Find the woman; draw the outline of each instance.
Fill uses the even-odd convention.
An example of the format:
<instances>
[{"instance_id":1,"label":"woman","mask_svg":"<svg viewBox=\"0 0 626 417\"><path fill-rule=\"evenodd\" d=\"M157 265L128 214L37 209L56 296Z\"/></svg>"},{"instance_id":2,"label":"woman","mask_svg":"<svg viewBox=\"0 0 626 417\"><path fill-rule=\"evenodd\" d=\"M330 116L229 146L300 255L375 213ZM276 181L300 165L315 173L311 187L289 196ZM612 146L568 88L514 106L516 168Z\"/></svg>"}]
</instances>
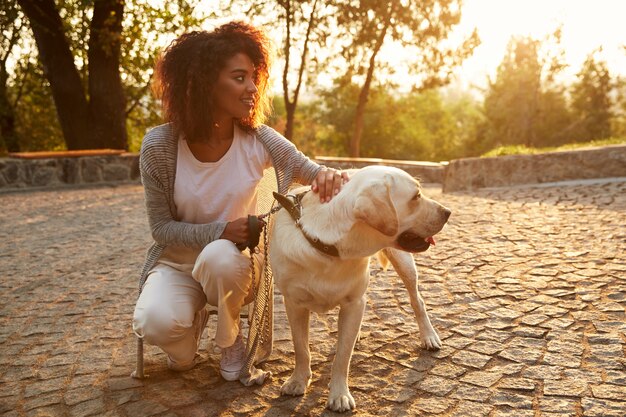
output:
<instances>
[{"instance_id":1,"label":"woman","mask_svg":"<svg viewBox=\"0 0 626 417\"><path fill-rule=\"evenodd\" d=\"M243 365L245 350L239 319L240 308L253 300L249 256L255 256L257 265L263 261L262 256L237 249L236 244L248 241L247 215L256 214L256 188L266 168L273 166L277 176L279 191L284 193L293 182L310 184L324 202L329 201L340 189L347 176L336 170L321 167L304 156L287 140L270 128L261 124L269 109L268 80L270 65L270 44L264 32L245 23L231 22L211 32L199 31L182 35L167 48L156 65L155 77L157 92L161 97L167 123L150 130L144 138L140 155L140 166L149 223L154 241L148 252L140 283L142 290L134 311L133 331L147 343L159 346L167 355L168 367L173 370L187 370L193 368L200 338L207 321L206 303L217 306L218 316L215 343L222 349L221 374L226 380L236 380Z\"/></svg>"}]
</instances>

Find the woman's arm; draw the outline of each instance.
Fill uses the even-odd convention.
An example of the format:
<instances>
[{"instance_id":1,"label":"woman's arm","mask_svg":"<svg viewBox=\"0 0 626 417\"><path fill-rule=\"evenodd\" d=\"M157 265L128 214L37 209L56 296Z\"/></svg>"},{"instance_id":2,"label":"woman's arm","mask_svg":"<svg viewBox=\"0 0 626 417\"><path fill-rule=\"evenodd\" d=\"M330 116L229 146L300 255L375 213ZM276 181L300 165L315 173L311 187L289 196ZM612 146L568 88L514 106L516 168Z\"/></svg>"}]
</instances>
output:
<instances>
[{"instance_id":1,"label":"woman's arm","mask_svg":"<svg viewBox=\"0 0 626 417\"><path fill-rule=\"evenodd\" d=\"M144 139L140 155L140 172L145 194L145 202L148 221L153 239L158 243L164 245L176 245L197 248L202 248L214 240L219 239L228 223L222 221L205 224L193 224L177 221L173 216L170 207L170 201L173 197L173 190L169 190L164 174L165 155L161 155L165 147L153 147L149 132Z\"/></svg>"},{"instance_id":2,"label":"woman's arm","mask_svg":"<svg viewBox=\"0 0 626 417\"><path fill-rule=\"evenodd\" d=\"M348 175L338 170L320 165L311 160L296 148L294 144L270 127L264 125L257 128L257 133L264 141L273 157L277 169L282 171L293 170L292 182L298 182L304 184L311 184L313 191L319 193L321 201L330 201L331 198L338 193L344 183L348 181Z\"/></svg>"}]
</instances>

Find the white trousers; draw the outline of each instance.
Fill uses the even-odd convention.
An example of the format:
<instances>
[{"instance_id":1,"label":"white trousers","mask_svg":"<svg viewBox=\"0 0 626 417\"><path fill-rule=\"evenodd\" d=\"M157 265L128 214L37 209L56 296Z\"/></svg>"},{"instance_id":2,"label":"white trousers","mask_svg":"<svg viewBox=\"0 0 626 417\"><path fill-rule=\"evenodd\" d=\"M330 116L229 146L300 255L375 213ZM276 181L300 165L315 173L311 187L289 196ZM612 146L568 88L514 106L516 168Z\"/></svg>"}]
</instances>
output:
<instances>
[{"instance_id":1,"label":"white trousers","mask_svg":"<svg viewBox=\"0 0 626 417\"><path fill-rule=\"evenodd\" d=\"M231 346L234 342L239 331L239 318L241 308L252 301L254 297L251 284L250 259L247 251L241 253L231 241L221 239L212 242L205 247L197 258L191 274L168 265L159 263L150 271L134 310L133 327L135 334L149 344L158 346L166 353L173 364L183 367L193 362L198 346L202 323L200 311L208 304L217 306L218 314L215 342L220 348ZM254 254L256 272L255 277L259 280L263 256L259 254Z\"/></svg>"}]
</instances>

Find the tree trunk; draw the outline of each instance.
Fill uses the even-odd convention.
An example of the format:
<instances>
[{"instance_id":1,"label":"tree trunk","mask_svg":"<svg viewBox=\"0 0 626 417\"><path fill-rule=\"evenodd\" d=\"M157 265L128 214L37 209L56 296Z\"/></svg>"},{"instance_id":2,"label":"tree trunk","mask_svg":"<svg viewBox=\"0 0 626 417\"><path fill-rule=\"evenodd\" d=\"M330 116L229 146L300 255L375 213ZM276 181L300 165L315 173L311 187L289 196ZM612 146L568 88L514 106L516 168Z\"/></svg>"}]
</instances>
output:
<instances>
[{"instance_id":1,"label":"tree trunk","mask_svg":"<svg viewBox=\"0 0 626 417\"><path fill-rule=\"evenodd\" d=\"M127 138L125 122L125 99L119 70L122 23L124 4L123 0L95 0L94 11L91 23L88 54L89 88L89 121L91 133L91 148L104 148L127 149Z\"/></svg>"},{"instance_id":2,"label":"tree trunk","mask_svg":"<svg viewBox=\"0 0 626 417\"><path fill-rule=\"evenodd\" d=\"M293 134L295 119L295 115L296 103L288 102L286 105L286 118L287 116L286 123L285 132L284 134L287 139L293 141Z\"/></svg>"},{"instance_id":3,"label":"tree trunk","mask_svg":"<svg viewBox=\"0 0 626 417\"><path fill-rule=\"evenodd\" d=\"M8 75L4 67L0 69L0 137L4 142L7 151L12 152L20 152L20 146L17 135L15 131L15 116L14 109L8 98L7 89L7 85Z\"/></svg>"},{"instance_id":4,"label":"tree trunk","mask_svg":"<svg viewBox=\"0 0 626 417\"><path fill-rule=\"evenodd\" d=\"M88 108L80 77L74 63L74 58L64 34L62 22L53 0L17 0L29 20L39 52L39 57L50 85L67 148L71 150L89 148Z\"/></svg>"},{"instance_id":5,"label":"tree trunk","mask_svg":"<svg viewBox=\"0 0 626 417\"><path fill-rule=\"evenodd\" d=\"M295 113L298 101L299 93L301 88L308 50L308 44L310 39L311 33L315 19L315 14L318 0L315 0L309 20L302 53L297 85L294 91L293 101L289 99L289 89L287 76L289 69L290 48L291 44L290 40L291 26L291 9L290 1L287 1L285 6L286 12L286 32L287 30L285 45L285 65L283 73L283 91L287 120L286 119L285 137L290 140L293 140L293 134L295 119Z\"/></svg>"},{"instance_id":6,"label":"tree trunk","mask_svg":"<svg viewBox=\"0 0 626 417\"><path fill-rule=\"evenodd\" d=\"M369 65L367 72L366 79L359 95L359 100L357 106L355 118L355 129L350 141L349 148L349 153L350 157L360 157L360 145L364 124L364 113L373 77L373 73L375 68L375 63L377 54L383 45L385 36L390 23L388 18L387 19L370 58Z\"/></svg>"}]
</instances>

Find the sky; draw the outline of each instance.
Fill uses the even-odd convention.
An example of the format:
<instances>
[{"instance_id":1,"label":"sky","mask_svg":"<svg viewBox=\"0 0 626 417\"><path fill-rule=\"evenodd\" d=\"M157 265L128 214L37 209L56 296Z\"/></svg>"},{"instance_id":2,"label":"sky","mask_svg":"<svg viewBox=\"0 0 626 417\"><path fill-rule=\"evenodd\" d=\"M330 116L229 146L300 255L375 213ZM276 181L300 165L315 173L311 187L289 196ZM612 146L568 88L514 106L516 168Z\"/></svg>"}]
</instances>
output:
<instances>
[{"instance_id":1,"label":"sky","mask_svg":"<svg viewBox=\"0 0 626 417\"><path fill-rule=\"evenodd\" d=\"M508 42L513 35L527 35L541 39L562 24L562 40L561 45L565 53L565 58L569 66L563 73L572 80L589 53L602 46L603 50L598 56L606 61L611 73L626 75L626 4L624 0L465 0L462 12L462 20L458 28L460 33L470 33L473 27L477 28L482 44L476 48L473 56L466 61L456 74L462 85L486 85L485 80L486 75L494 75L497 67L504 56Z\"/></svg>"},{"instance_id":2,"label":"sky","mask_svg":"<svg viewBox=\"0 0 626 417\"><path fill-rule=\"evenodd\" d=\"M564 50L566 63L570 66L563 71L561 79L565 82L573 81L587 55L602 45L603 51L596 56L606 61L612 75L620 74L626 76L626 0L463 0L462 20L453 34L452 39L459 43L463 37L476 28L482 42L475 50L473 56L469 58L455 72L456 78L452 86L464 90L478 92L487 85L487 76L494 76L497 68L505 54L508 43L513 35L529 35L536 39L542 39L561 25L562 29L562 40L561 45ZM401 59L407 59L400 46L388 45L381 52L382 56L398 68L402 68ZM401 90L410 90L412 77L400 69L394 76L394 81ZM278 91L281 87L282 62L276 64L273 72L274 88ZM328 76L323 76L315 82L330 86L332 79ZM236 18L246 18L246 16L228 15L219 20L227 21ZM274 41L280 46L278 36Z\"/></svg>"},{"instance_id":3,"label":"sky","mask_svg":"<svg viewBox=\"0 0 626 417\"><path fill-rule=\"evenodd\" d=\"M562 30L562 46L568 66L563 73L564 82L573 81L587 55L602 46L602 52L597 55L606 61L612 75L626 75L626 0L463 0L462 19L452 37L452 41L460 42L462 38L476 28L481 39L481 43L470 57L455 72L456 78L451 87L476 92L487 86L487 76L494 76L498 66L505 54L507 45L513 35L528 35L540 40L560 26ZM399 69L392 80L403 90L411 90L412 77L402 71L401 59L407 58L399 46L387 45L380 54ZM199 12L218 11L219 19L209 19L206 29L211 29L220 24L235 19L248 20L249 16L229 10L225 12L223 0L201 0ZM277 62L272 75L274 88L278 93L281 88L282 62ZM331 86L331 75L316 79L314 83ZM165 33L160 42L165 46L172 38ZM275 46L280 47L280 35L274 35ZM150 0L158 4L166 0Z\"/></svg>"}]
</instances>

